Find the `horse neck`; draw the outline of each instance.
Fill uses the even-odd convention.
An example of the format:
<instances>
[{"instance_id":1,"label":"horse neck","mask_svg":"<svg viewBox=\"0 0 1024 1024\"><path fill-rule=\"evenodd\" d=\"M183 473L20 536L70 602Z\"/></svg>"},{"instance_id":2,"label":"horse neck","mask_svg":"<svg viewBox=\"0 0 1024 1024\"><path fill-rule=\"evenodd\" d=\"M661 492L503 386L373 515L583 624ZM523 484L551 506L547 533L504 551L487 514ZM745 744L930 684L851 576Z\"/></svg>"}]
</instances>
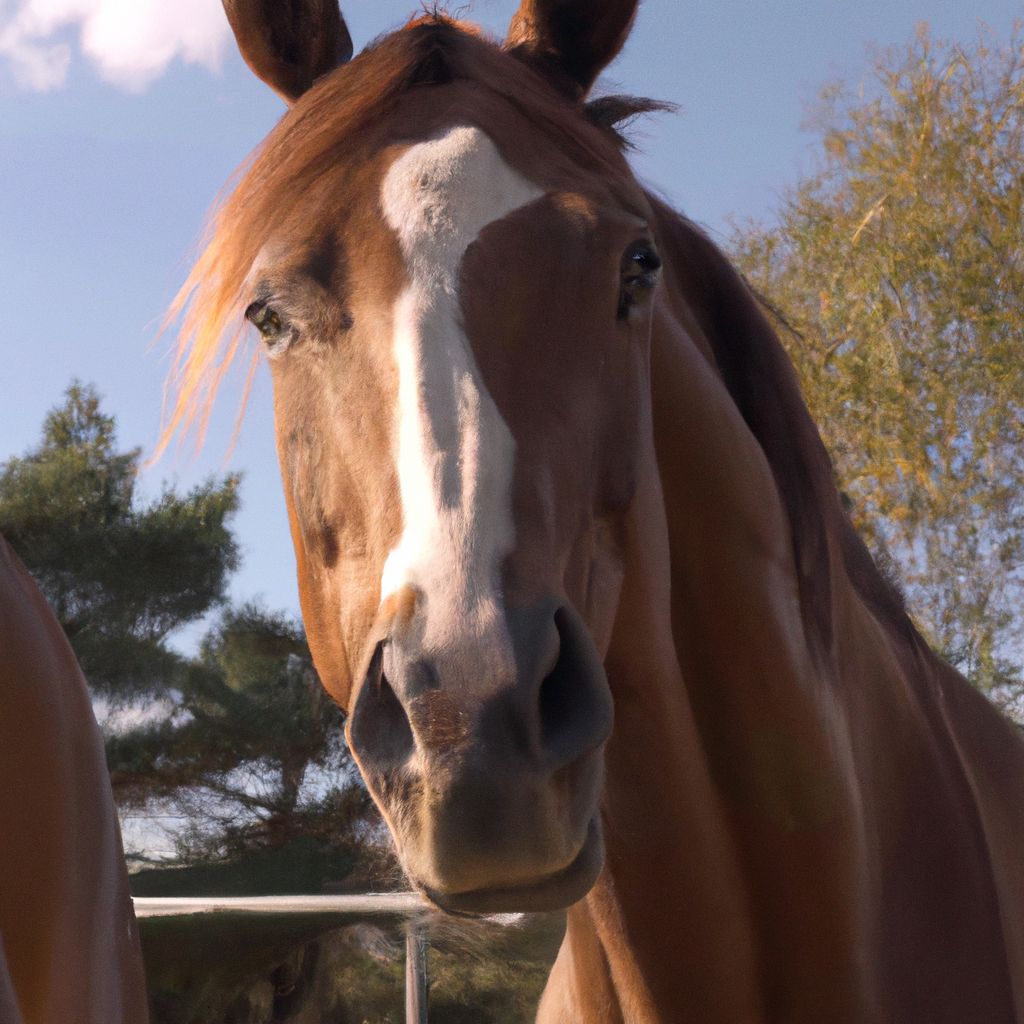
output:
<instances>
[{"instance_id":1,"label":"horse neck","mask_svg":"<svg viewBox=\"0 0 1024 1024\"><path fill-rule=\"evenodd\" d=\"M681 1020L858 1022L900 1016L899 1007L928 1004L931 1018L1009 1020L1022 973L1008 969L1004 932L1019 946L1020 871L1005 866L1020 828L1018 787L990 774L997 744L1006 763L1024 763L1019 740L970 687L929 653L839 510L826 460L780 347L745 288L706 239L697 236L683 265L691 280L666 278L652 333L651 447L630 521L625 585L606 663L616 702L616 725L607 750L605 872L584 904L571 908L567 947L553 976L586 1020L643 1024ZM910 900L922 877L934 879L924 905Z\"/></svg>"},{"instance_id":2,"label":"horse neck","mask_svg":"<svg viewBox=\"0 0 1024 1024\"><path fill-rule=\"evenodd\" d=\"M608 747L605 809L607 869L583 911L572 912L569 935L597 932L624 1020L758 1021L780 1013L784 1019L863 1020L863 924L858 900L863 864L858 813L842 713L818 667L805 634L789 521L763 451L738 412L694 328L667 299L657 309L652 340L652 447L630 523L627 572L616 627L606 663L616 702L616 725Z\"/></svg>"},{"instance_id":3,"label":"horse neck","mask_svg":"<svg viewBox=\"0 0 1024 1024\"><path fill-rule=\"evenodd\" d=\"M740 869L722 806L710 775L676 656L670 611L669 534L655 453L652 445L642 468L639 493L629 514L626 539L627 569L606 666L615 699L615 726L606 750L606 778L603 811L607 855L606 869L584 906L570 911L569 939L585 950L589 935L597 935L616 1003L626 1022L675 1021L684 1005L696 1020L756 1021L756 960ZM584 1019L617 1019L592 1013Z\"/></svg>"}]
</instances>

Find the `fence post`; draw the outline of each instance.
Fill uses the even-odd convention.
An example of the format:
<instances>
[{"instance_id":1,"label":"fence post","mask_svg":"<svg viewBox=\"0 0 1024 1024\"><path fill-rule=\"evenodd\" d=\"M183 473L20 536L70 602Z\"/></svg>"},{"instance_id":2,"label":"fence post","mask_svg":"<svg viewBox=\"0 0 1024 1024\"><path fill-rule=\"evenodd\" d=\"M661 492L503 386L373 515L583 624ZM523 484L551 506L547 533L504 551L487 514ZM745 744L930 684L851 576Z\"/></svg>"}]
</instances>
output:
<instances>
[{"instance_id":1,"label":"fence post","mask_svg":"<svg viewBox=\"0 0 1024 1024\"><path fill-rule=\"evenodd\" d=\"M406 1011L406 1024L428 1024L427 1000L428 994L427 963L427 937L422 924L413 918L408 921L406 927L406 954L405 977Z\"/></svg>"}]
</instances>

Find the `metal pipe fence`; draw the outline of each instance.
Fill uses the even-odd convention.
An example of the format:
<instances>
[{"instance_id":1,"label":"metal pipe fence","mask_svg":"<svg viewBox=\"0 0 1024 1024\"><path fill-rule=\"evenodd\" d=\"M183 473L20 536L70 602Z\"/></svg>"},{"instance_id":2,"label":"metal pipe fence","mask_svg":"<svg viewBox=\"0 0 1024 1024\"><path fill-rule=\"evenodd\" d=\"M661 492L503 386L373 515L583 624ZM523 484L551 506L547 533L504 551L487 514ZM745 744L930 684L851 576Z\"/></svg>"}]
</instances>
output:
<instances>
[{"instance_id":1,"label":"metal pipe fence","mask_svg":"<svg viewBox=\"0 0 1024 1024\"><path fill-rule=\"evenodd\" d=\"M406 1024L427 1024L427 959L428 941L423 920L434 908L416 893L371 893L357 895L230 897L134 897L135 917L143 918L236 913L270 915L290 918L313 915L328 928L335 917L339 925L350 916L383 915L405 918L405 990Z\"/></svg>"}]
</instances>

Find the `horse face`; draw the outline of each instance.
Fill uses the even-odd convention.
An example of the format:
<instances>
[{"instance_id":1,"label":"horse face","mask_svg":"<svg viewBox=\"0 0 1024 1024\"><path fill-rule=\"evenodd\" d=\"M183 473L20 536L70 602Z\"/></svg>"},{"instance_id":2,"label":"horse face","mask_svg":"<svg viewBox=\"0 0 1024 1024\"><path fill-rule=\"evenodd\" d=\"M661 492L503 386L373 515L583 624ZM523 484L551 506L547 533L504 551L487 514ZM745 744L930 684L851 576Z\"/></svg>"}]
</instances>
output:
<instances>
[{"instance_id":1,"label":"horse face","mask_svg":"<svg viewBox=\"0 0 1024 1024\"><path fill-rule=\"evenodd\" d=\"M304 616L318 667L330 691L349 710L348 737L355 759L391 828L410 879L442 907L464 911L524 910L568 905L589 890L604 860L599 817L603 746L612 726L612 699L602 667L622 581L622 530L633 492L647 373L648 306L659 265L639 188L625 205L581 172L538 181L510 164L493 138L471 123L440 124L420 140L391 143L328 174L264 249L250 275L248 316L263 333L272 366L278 447L298 557Z\"/></svg>"},{"instance_id":2,"label":"horse face","mask_svg":"<svg viewBox=\"0 0 1024 1024\"><path fill-rule=\"evenodd\" d=\"M612 725L612 700L602 667L623 575L622 531L633 493L646 363L650 293L658 260L643 218L639 188L629 210L581 175L542 183L509 164L495 140L477 126L459 123L439 126L421 140L396 142L330 173L267 244L250 275L248 316L264 335L274 382L276 432L298 557L303 610L317 666L330 690L349 712L348 738L357 763L388 821L410 879L442 907L472 912L564 906L585 895L604 859L599 816L603 745Z\"/></svg>"}]
</instances>

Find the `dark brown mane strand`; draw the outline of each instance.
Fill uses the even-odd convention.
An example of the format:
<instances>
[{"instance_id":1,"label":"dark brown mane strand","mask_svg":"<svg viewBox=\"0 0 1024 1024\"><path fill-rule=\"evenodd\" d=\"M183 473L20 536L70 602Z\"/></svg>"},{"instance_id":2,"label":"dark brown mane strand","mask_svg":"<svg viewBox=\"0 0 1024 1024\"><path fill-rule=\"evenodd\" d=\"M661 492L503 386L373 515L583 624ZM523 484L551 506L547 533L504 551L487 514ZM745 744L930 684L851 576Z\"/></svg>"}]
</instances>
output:
<instances>
[{"instance_id":1,"label":"dark brown mane strand","mask_svg":"<svg viewBox=\"0 0 1024 1024\"><path fill-rule=\"evenodd\" d=\"M423 16L412 20L405 29L414 43L414 54L406 76L406 87L446 85L453 81L471 77L471 69L467 64L464 53L458 42L465 37L477 37L471 26L460 24L435 6Z\"/></svg>"},{"instance_id":2,"label":"dark brown mane strand","mask_svg":"<svg viewBox=\"0 0 1024 1024\"><path fill-rule=\"evenodd\" d=\"M844 546L844 564L847 572L856 582L857 590L876 614L883 618L901 617L906 614L906 602L897 568L886 551L872 556L851 524L849 530L843 528L840 532ZM804 336L771 300L748 282L745 276L740 274L743 284L769 317L802 345L807 344ZM845 520L852 509L854 503L841 488L832 464L832 478L839 495L841 507L847 515L841 518ZM876 575L881 576L883 593L874 593L878 582L871 579Z\"/></svg>"},{"instance_id":3,"label":"dark brown mane strand","mask_svg":"<svg viewBox=\"0 0 1024 1024\"><path fill-rule=\"evenodd\" d=\"M833 627L828 533L831 526L840 538L844 568L860 596L889 633L918 650L925 646L907 614L900 594L876 567L866 547L842 509L830 459L803 400L794 368L753 293L703 231L650 194L668 264L675 267L687 298L711 344L719 370L738 409L766 455L791 524L803 619L818 658L827 660L832 649Z\"/></svg>"},{"instance_id":4,"label":"dark brown mane strand","mask_svg":"<svg viewBox=\"0 0 1024 1024\"><path fill-rule=\"evenodd\" d=\"M636 148L623 130L643 115L658 112L676 113L679 108L677 104L648 98L625 95L608 95L586 102L583 106L584 115L591 124L612 134L620 148L625 151Z\"/></svg>"}]
</instances>

